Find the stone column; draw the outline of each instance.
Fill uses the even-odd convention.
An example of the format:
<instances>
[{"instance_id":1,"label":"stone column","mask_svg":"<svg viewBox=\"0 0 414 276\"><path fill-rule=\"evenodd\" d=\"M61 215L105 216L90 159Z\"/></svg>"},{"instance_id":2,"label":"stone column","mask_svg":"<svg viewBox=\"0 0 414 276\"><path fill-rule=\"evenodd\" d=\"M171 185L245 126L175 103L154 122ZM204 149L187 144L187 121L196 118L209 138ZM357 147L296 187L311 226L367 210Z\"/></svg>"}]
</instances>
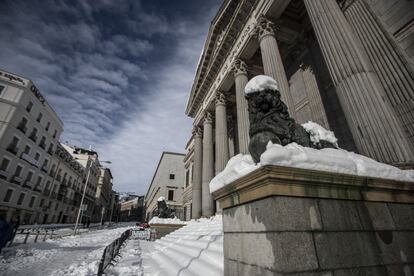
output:
<instances>
[{"instance_id":1,"label":"stone column","mask_svg":"<svg viewBox=\"0 0 414 276\"><path fill-rule=\"evenodd\" d=\"M227 131L227 126L226 103L224 93L218 92L216 96L215 119L215 129L216 127L215 135L216 139L215 140L216 144L215 151L216 152L215 157L216 157L215 164L215 173L217 174L221 172L225 167L229 159L229 144Z\"/></svg>"},{"instance_id":2,"label":"stone column","mask_svg":"<svg viewBox=\"0 0 414 276\"><path fill-rule=\"evenodd\" d=\"M414 75L407 61L393 42L388 33L382 27L375 15L365 1L361 0L356 0L349 5L344 12L345 16L360 40L374 68L385 91L386 95L402 123L412 142L414 142L414 104Z\"/></svg>"},{"instance_id":3,"label":"stone column","mask_svg":"<svg viewBox=\"0 0 414 276\"><path fill-rule=\"evenodd\" d=\"M213 213L213 200L210 192L209 185L210 181L214 176L214 160L213 132L213 116L210 112L206 112L204 119L203 142L203 150L202 173L202 216L206 217L210 217Z\"/></svg>"},{"instance_id":4,"label":"stone column","mask_svg":"<svg viewBox=\"0 0 414 276\"><path fill-rule=\"evenodd\" d=\"M239 149L240 153L246 154L248 153L249 135L249 120L247 102L245 98L245 93L244 89L248 81L247 68L246 64L241 59L237 59L234 64L234 70L236 93L237 119L238 135Z\"/></svg>"},{"instance_id":5,"label":"stone column","mask_svg":"<svg viewBox=\"0 0 414 276\"><path fill-rule=\"evenodd\" d=\"M392 109L385 100L385 93L361 43L352 31L350 26L335 0L304 0L305 5L334 84L342 107L359 151L363 154L387 163L396 163L413 161L414 151Z\"/></svg>"},{"instance_id":6,"label":"stone column","mask_svg":"<svg viewBox=\"0 0 414 276\"><path fill-rule=\"evenodd\" d=\"M258 36L261 52L264 70L265 75L271 76L273 78L277 81L281 95L282 101L287 105L289 113L292 117L295 117L295 112L294 103L291 95L289 89L289 83L287 78L278 46L275 35L277 29L272 22L267 19L263 16L261 16L258 21L256 28Z\"/></svg>"},{"instance_id":7,"label":"stone column","mask_svg":"<svg viewBox=\"0 0 414 276\"><path fill-rule=\"evenodd\" d=\"M201 217L202 213L202 162L203 154L202 135L202 131L200 127L196 126L193 130L194 142L194 170L192 173L194 174L193 178L192 189L192 219L197 219Z\"/></svg>"}]
</instances>

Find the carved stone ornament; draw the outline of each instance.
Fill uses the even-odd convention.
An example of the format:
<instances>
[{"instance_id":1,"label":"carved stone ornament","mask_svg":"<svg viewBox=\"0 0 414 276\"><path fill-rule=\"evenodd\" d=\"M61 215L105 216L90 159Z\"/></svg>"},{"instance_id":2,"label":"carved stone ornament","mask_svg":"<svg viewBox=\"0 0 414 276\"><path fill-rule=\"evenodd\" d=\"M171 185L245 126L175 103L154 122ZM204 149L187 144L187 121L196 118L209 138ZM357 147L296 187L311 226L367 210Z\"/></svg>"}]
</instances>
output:
<instances>
[{"instance_id":1,"label":"carved stone ornament","mask_svg":"<svg viewBox=\"0 0 414 276\"><path fill-rule=\"evenodd\" d=\"M313 69L312 66L304 62L301 62L299 66L299 68L303 71L311 71L309 72L313 73Z\"/></svg>"},{"instance_id":2,"label":"carved stone ornament","mask_svg":"<svg viewBox=\"0 0 414 276\"><path fill-rule=\"evenodd\" d=\"M217 105L225 105L226 103L226 98L224 94L225 93L219 92L217 92L215 99L216 106Z\"/></svg>"},{"instance_id":3,"label":"carved stone ornament","mask_svg":"<svg viewBox=\"0 0 414 276\"><path fill-rule=\"evenodd\" d=\"M192 134L196 137L202 137L203 132L201 128L197 126L195 126L192 131Z\"/></svg>"},{"instance_id":4,"label":"carved stone ornament","mask_svg":"<svg viewBox=\"0 0 414 276\"><path fill-rule=\"evenodd\" d=\"M204 120L204 124L211 124L213 123L213 119L214 117L212 113L207 111L206 113L205 111Z\"/></svg>"},{"instance_id":5,"label":"carved stone ornament","mask_svg":"<svg viewBox=\"0 0 414 276\"><path fill-rule=\"evenodd\" d=\"M319 149L329 147L336 147L332 144L322 140L316 145L311 142L309 135L301 125L296 123L294 119L290 117L286 105L282 102L279 90L267 89L246 94L246 98L248 103L248 107L250 124L249 134L250 138L249 147L249 151L255 163L260 162L260 155L264 152L269 141L275 144L280 144L284 146L290 143L295 142L300 145Z\"/></svg>"},{"instance_id":6,"label":"carved stone ornament","mask_svg":"<svg viewBox=\"0 0 414 276\"><path fill-rule=\"evenodd\" d=\"M277 31L278 31L279 27L275 25L272 21L268 20L264 15L261 15L258 19L257 24L255 30L258 37L259 41L264 37L268 35L276 36L275 35Z\"/></svg>"},{"instance_id":7,"label":"carved stone ornament","mask_svg":"<svg viewBox=\"0 0 414 276\"><path fill-rule=\"evenodd\" d=\"M240 74L246 74L247 76L247 67L246 63L242 60L240 59L236 59L233 64L233 69L235 77L236 76Z\"/></svg>"},{"instance_id":8,"label":"carved stone ornament","mask_svg":"<svg viewBox=\"0 0 414 276\"><path fill-rule=\"evenodd\" d=\"M157 202L158 212L158 217L161 218L174 218L174 215L172 209L168 207L165 201L166 200L162 200Z\"/></svg>"}]
</instances>

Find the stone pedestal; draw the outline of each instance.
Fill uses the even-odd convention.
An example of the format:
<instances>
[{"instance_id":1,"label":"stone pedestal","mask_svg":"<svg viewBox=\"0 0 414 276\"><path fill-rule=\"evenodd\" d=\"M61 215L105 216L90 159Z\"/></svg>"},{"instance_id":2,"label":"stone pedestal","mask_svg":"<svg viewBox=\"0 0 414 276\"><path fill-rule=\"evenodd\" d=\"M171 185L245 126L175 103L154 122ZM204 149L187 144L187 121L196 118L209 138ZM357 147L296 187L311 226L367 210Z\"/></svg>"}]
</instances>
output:
<instances>
[{"instance_id":1,"label":"stone pedestal","mask_svg":"<svg viewBox=\"0 0 414 276\"><path fill-rule=\"evenodd\" d=\"M213 195L223 208L225 275L283 275L287 274L314 275L412 275L414 268L414 183L402 182L301 169L275 166L265 166L214 192Z\"/></svg>"},{"instance_id":2,"label":"stone pedestal","mask_svg":"<svg viewBox=\"0 0 414 276\"><path fill-rule=\"evenodd\" d=\"M158 223L156 224L151 224L151 229L155 229L155 233L156 233L155 239L159 239L167 235L172 232L177 230L182 227L186 225L184 224L166 224Z\"/></svg>"}]
</instances>

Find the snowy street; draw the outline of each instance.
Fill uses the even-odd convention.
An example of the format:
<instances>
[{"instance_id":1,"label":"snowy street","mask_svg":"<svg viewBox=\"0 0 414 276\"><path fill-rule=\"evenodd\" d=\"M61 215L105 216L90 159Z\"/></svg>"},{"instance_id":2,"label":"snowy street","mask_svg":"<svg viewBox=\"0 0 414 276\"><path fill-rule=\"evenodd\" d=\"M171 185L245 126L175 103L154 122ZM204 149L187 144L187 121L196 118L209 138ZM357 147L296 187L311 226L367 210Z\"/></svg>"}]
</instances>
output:
<instances>
[{"instance_id":1,"label":"snowy street","mask_svg":"<svg viewBox=\"0 0 414 276\"><path fill-rule=\"evenodd\" d=\"M122 233L132 227L119 227L121 228L99 230L75 236L69 236L59 239L36 243L21 245L5 248L0 257L0 274L13 276L24 275L32 275L30 276L41 275L96 275L98 267L104 248L115 239L119 237Z\"/></svg>"}]
</instances>

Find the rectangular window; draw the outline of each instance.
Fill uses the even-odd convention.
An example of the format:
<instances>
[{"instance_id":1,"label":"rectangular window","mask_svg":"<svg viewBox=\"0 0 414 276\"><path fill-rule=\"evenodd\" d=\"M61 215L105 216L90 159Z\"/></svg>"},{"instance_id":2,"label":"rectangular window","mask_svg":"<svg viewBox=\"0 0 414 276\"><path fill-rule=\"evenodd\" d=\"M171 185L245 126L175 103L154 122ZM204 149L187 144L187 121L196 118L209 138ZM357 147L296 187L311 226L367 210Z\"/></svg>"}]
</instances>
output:
<instances>
[{"instance_id":1,"label":"rectangular window","mask_svg":"<svg viewBox=\"0 0 414 276\"><path fill-rule=\"evenodd\" d=\"M3 200L5 202L9 202L13 193L13 190L12 189L8 189L5 196Z\"/></svg>"},{"instance_id":2,"label":"rectangular window","mask_svg":"<svg viewBox=\"0 0 414 276\"><path fill-rule=\"evenodd\" d=\"M57 134L57 130L54 130L53 138L56 138Z\"/></svg>"},{"instance_id":3,"label":"rectangular window","mask_svg":"<svg viewBox=\"0 0 414 276\"><path fill-rule=\"evenodd\" d=\"M37 152L35 155L34 159L37 161L39 161L40 155L41 154Z\"/></svg>"},{"instance_id":4,"label":"rectangular window","mask_svg":"<svg viewBox=\"0 0 414 276\"><path fill-rule=\"evenodd\" d=\"M169 177L169 179L175 179L175 174L170 174Z\"/></svg>"},{"instance_id":5,"label":"rectangular window","mask_svg":"<svg viewBox=\"0 0 414 276\"><path fill-rule=\"evenodd\" d=\"M27 106L26 109L27 112L30 112L33 106L33 103L30 101Z\"/></svg>"},{"instance_id":6,"label":"rectangular window","mask_svg":"<svg viewBox=\"0 0 414 276\"><path fill-rule=\"evenodd\" d=\"M57 204L56 202L55 209L56 210L57 210L59 206L58 202Z\"/></svg>"},{"instance_id":7,"label":"rectangular window","mask_svg":"<svg viewBox=\"0 0 414 276\"><path fill-rule=\"evenodd\" d=\"M0 96L3 91L5 87L6 86L0 85Z\"/></svg>"},{"instance_id":8,"label":"rectangular window","mask_svg":"<svg viewBox=\"0 0 414 276\"><path fill-rule=\"evenodd\" d=\"M17 205L21 205L25 197L25 194L23 193L21 193L18 199L17 204Z\"/></svg>"},{"instance_id":9,"label":"rectangular window","mask_svg":"<svg viewBox=\"0 0 414 276\"><path fill-rule=\"evenodd\" d=\"M31 171L29 171L26 178L26 181L29 182L31 181L33 176L33 172Z\"/></svg>"},{"instance_id":10,"label":"rectangular window","mask_svg":"<svg viewBox=\"0 0 414 276\"><path fill-rule=\"evenodd\" d=\"M186 181L185 179L186 183L185 181L185 187L188 187L189 186L189 182L190 172L189 170L186 170Z\"/></svg>"},{"instance_id":11,"label":"rectangular window","mask_svg":"<svg viewBox=\"0 0 414 276\"><path fill-rule=\"evenodd\" d=\"M21 177L20 176L23 169L23 167L19 165L16 167L16 170L14 175L17 177Z\"/></svg>"},{"instance_id":12,"label":"rectangular window","mask_svg":"<svg viewBox=\"0 0 414 276\"><path fill-rule=\"evenodd\" d=\"M41 122L41 120L43 115L44 114L40 113L39 114L36 120L38 121L36 122Z\"/></svg>"},{"instance_id":13,"label":"rectangular window","mask_svg":"<svg viewBox=\"0 0 414 276\"><path fill-rule=\"evenodd\" d=\"M168 199L169 201L173 201L174 199L174 190L169 190L168 193Z\"/></svg>"},{"instance_id":14,"label":"rectangular window","mask_svg":"<svg viewBox=\"0 0 414 276\"><path fill-rule=\"evenodd\" d=\"M50 122L48 122L45 128L46 131L48 131L50 127Z\"/></svg>"},{"instance_id":15,"label":"rectangular window","mask_svg":"<svg viewBox=\"0 0 414 276\"><path fill-rule=\"evenodd\" d=\"M33 206L35 202L36 197L34 196L32 196L29 204L29 207L33 207Z\"/></svg>"},{"instance_id":16,"label":"rectangular window","mask_svg":"<svg viewBox=\"0 0 414 276\"><path fill-rule=\"evenodd\" d=\"M30 154L30 150L31 150L30 146L26 145L24 151L25 154L29 155Z\"/></svg>"},{"instance_id":17,"label":"rectangular window","mask_svg":"<svg viewBox=\"0 0 414 276\"><path fill-rule=\"evenodd\" d=\"M36 186L39 186L40 185L42 181L42 177L40 176L39 175L36 183Z\"/></svg>"},{"instance_id":18,"label":"rectangular window","mask_svg":"<svg viewBox=\"0 0 414 276\"><path fill-rule=\"evenodd\" d=\"M45 199L41 199L40 204L39 202L39 207L43 207Z\"/></svg>"},{"instance_id":19,"label":"rectangular window","mask_svg":"<svg viewBox=\"0 0 414 276\"><path fill-rule=\"evenodd\" d=\"M9 159L3 158L3 159L0 166L0 170L5 171L7 171L8 167L9 167L10 161Z\"/></svg>"}]
</instances>

